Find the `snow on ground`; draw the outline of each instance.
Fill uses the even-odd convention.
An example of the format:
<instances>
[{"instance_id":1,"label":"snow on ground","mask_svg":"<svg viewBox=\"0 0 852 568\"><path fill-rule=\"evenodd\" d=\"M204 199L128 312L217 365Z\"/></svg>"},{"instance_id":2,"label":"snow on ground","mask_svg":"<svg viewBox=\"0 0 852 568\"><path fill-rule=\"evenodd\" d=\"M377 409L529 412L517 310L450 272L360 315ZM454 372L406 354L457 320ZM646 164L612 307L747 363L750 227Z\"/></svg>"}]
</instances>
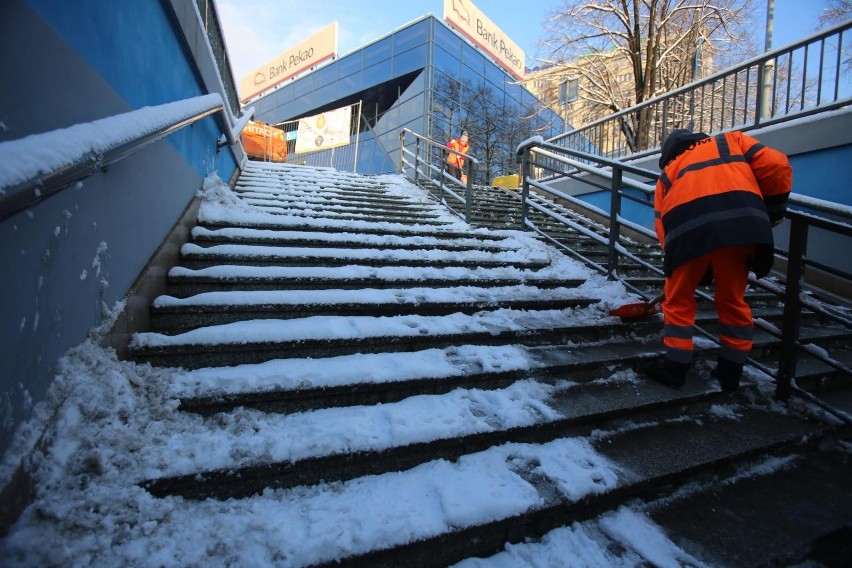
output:
<instances>
[{"instance_id":1,"label":"snow on ground","mask_svg":"<svg viewBox=\"0 0 852 568\"><path fill-rule=\"evenodd\" d=\"M0 470L3 486L23 456L32 474L38 495L0 545L4 566L302 566L420 539L542 507L542 497L527 480L531 475L545 478L572 500L618 485L619 470L595 452L588 439L562 439L546 444L507 444L451 461L438 460L404 471L309 487L273 490L245 499L192 501L181 497L155 498L136 483L155 477L367 448L374 449L545 420L557 414L546 404L552 387L525 380L500 390L459 389L445 395L417 396L399 402L368 407L338 408L282 416L244 409L207 418L178 411L179 396L201 392L331 385L430 376L438 379L474 372L521 369L533 366L523 346L470 346L402 354L349 355L326 360L292 359L236 367L185 371L116 360L115 354L90 339L64 356L46 402L39 404L33 420L23 425ZM511 545L491 559L468 559L460 567L702 565L677 547L641 512L625 508L550 532L541 542ZM237 217L262 223L270 218L239 201L220 181L206 180L201 213L206 217ZM549 270L564 269L563 277L589 277L584 293L597 295L605 306L626 301L624 289L592 275L562 256ZM518 325L523 313L502 313L468 317L463 325ZM603 316L601 306L536 316L552 322L555 317L589 323ZM359 335L369 332L365 319L342 318L327 329L349 328ZM511 234L519 249L540 255L543 245L523 234ZM425 201L423 195L395 176L385 176L388 186ZM289 334L287 321L261 323L265 332L280 338ZM466 225L448 217L454 230L470 231ZM269 167L267 176L274 178L279 167ZM441 325L462 324L451 317ZM418 322L434 332L437 324ZM146 342L154 335L142 335L135 341ZM268 170L252 167L254 175Z\"/></svg>"}]
</instances>

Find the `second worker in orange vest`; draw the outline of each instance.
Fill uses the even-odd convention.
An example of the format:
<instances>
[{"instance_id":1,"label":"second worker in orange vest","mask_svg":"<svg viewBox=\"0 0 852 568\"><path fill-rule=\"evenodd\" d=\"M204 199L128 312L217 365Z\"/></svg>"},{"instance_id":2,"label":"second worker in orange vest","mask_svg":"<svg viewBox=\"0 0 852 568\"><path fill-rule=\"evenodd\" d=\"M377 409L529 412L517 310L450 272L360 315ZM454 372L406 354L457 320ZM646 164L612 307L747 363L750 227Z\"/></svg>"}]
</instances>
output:
<instances>
[{"instance_id":1,"label":"second worker in orange vest","mask_svg":"<svg viewBox=\"0 0 852 568\"><path fill-rule=\"evenodd\" d=\"M463 184L467 184L467 177L463 170L464 166L465 158L450 152L447 158L448 168L448 172L454 177L460 180ZM468 154L470 147L468 141L468 135L467 131L463 131L460 138L455 138L449 141L447 146L451 149L464 154Z\"/></svg>"},{"instance_id":2,"label":"second worker in orange vest","mask_svg":"<svg viewBox=\"0 0 852 568\"><path fill-rule=\"evenodd\" d=\"M768 274L774 259L772 228L783 220L792 183L792 170L785 155L740 132L730 132L714 136L683 130L674 130L663 145L659 164L662 170L655 192L655 229L664 252L665 298L663 303L665 356L643 370L653 379L672 387L683 386L693 358L693 330L696 314L695 289L711 275L715 285L714 305L719 319L721 349L713 373L724 392L738 389L743 366L751 349L754 328L751 311L744 298L749 269L759 278Z\"/></svg>"}]
</instances>

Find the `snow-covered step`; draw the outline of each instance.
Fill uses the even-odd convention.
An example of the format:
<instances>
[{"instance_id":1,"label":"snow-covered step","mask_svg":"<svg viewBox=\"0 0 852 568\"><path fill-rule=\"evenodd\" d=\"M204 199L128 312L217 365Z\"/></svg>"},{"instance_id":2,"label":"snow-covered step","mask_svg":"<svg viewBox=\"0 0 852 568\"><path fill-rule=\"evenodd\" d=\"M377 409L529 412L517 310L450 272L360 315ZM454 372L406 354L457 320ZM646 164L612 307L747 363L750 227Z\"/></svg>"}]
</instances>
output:
<instances>
[{"instance_id":1,"label":"snow-covered step","mask_svg":"<svg viewBox=\"0 0 852 568\"><path fill-rule=\"evenodd\" d=\"M386 190L386 186L349 186L345 187L308 185L302 184L283 184L279 181L257 181L249 179L241 179L234 188L234 192L241 197L253 196L253 195L274 197L284 199L305 199L355 201L361 200L373 202L378 201L394 205L409 204L429 204L427 200L417 202L402 196L396 195Z\"/></svg>"},{"instance_id":2,"label":"snow-covered step","mask_svg":"<svg viewBox=\"0 0 852 568\"><path fill-rule=\"evenodd\" d=\"M795 456L802 438L817 433L795 420L785 420L764 411L746 410L735 416L725 415L738 410L716 404L704 412L693 414L701 423L714 425L708 436L703 435L709 429L689 420L650 424L644 432L632 430L596 439L591 446L573 446L574 438L562 438L548 444L533 446L509 444L500 448L508 452L504 462L515 477L523 480L534 492L523 513L505 514L518 505L496 489L504 485L487 477L475 481L446 478L460 488L450 500L441 492L442 501L459 507L465 515L454 515L450 529L428 537L391 539L384 548L334 559L322 565L361 566L452 566L507 566L526 565L514 554L501 554L493 564L476 560L530 543L532 538L556 531L578 531L581 523L609 516L607 535L616 541L613 551L606 548L609 538L594 540L568 536L566 546L591 563L598 553L603 566L611 566L621 554L627 558L626 566L656 565L699 566L722 542L716 538L715 523L696 522L696 512L707 505L693 500L690 518L697 540L669 541L665 527L649 522L641 532L634 517L648 500L677 503L671 496L672 487L703 475L723 488L744 484L742 490L755 492L750 501L761 523L759 528L739 524L752 538L728 534L745 551L751 540L774 525L770 511L790 509L761 504L773 497L805 513L814 502L800 498L790 484L758 498L768 483L744 483L750 479L735 472L752 470L753 477L771 476L792 452ZM830 537L834 532L845 532L848 515L839 514L831 518L820 517L804 536L791 527L789 540L774 539L782 544L773 554L790 553L813 544L808 537ZM482 507L475 514L463 505L479 499L508 503L498 511ZM755 454L764 453L766 445L777 447L777 455L766 453L764 463L755 463ZM463 470L479 453L451 464ZM724 511L712 512L719 523L726 523ZM532 565L552 557L530 556ZM538 453L559 447L557 456ZM773 553L773 549L757 544L757 550ZM342 486L360 486L359 479ZM709 549L709 554L696 546L698 542ZM610 453L614 446L621 450L617 456ZM671 526L674 536L683 527ZM495 491L491 499L480 492ZM510 495L517 496L524 494L515 488ZM772 431L765 429L766 422L772 423ZM531 455L525 450L534 448L538 452ZM844 506L850 500L840 497ZM346 550L361 548L360 543ZM646 452L644 442L652 449Z\"/></svg>"},{"instance_id":3,"label":"snow-covered step","mask_svg":"<svg viewBox=\"0 0 852 568\"><path fill-rule=\"evenodd\" d=\"M314 208L295 208L265 205L254 205L256 211L272 215L280 215L284 216L309 218L321 220L384 222L407 225L431 224L436 226L447 225L452 225L454 221L444 219L437 215L421 215L409 214L401 211L384 214L380 211L372 212L367 209L354 209L347 211L340 211L328 210L322 206Z\"/></svg>"},{"instance_id":4,"label":"snow-covered step","mask_svg":"<svg viewBox=\"0 0 852 568\"><path fill-rule=\"evenodd\" d=\"M416 238L447 240L470 240L483 243L486 247L490 244L516 241L517 235L524 235L527 239L530 235L513 231L490 231L483 229L476 230L453 227L445 228L432 225L406 225L387 223L371 223L363 221L346 223L299 218L284 218L265 215L245 216L244 221L238 224L219 215L207 214L200 226L210 230L225 229L240 229L260 231L280 231L329 234L333 235L356 234L367 236L385 237L389 239L400 238Z\"/></svg>"},{"instance_id":5,"label":"snow-covered step","mask_svg":"<svg viewBox=\"0 0 852 568\"><path fill-rule=\"evenodd\" d=\"M180 409L207 415L244 407L270 412L289 413L323 408L396 402L413 395L446 393L459 388L487 390L502 389L522 379L533 379L547 383L563 382L568 376L572 382L598 380L603 372L615 374L616 370L629 368L655 353L654 347L643 343L602 342L580 348L563 345L558 346L528 347L521 345L503 345L497 346L465 345L403 353L388 352L337 356L320 359L277 359L258 364L198 369L177 374L171 392L182 401Z\"/></svg>"},{"instance_id":6,"label":"snow-covered step","mask_svg":"<svg viewBox=\"0 0 852 568\"><path fill-rule=\"evenodd\" d=\"M379 193L360 191L297 190L276 188L266 188L255 185L242 187L238 185L235 189L235 193L245 200L253 199L270 200L301 205L308 204L320 204L329 206L342 205L354 206L359 204L363 206L368 205L411 211L434 211L439 210L439 206L433 202L427 201L419 202L383 192Z\"/></svg>"},{"instance_id":7,"label":"snow-covered step","mask_svg":"<svg viewBox=\"0 0 852 568\"><path fill-rule=\"evenodd\" d=\"M329 204L360 203L369 203L393 207L427 208L432 209L436 208L436 204L428 200L415 200L389 192L384 189L378 190L366 188L308 187L286 186L276 183L267 185L263 184L252 183L248 185L238 184L234 189L234 193L244 199L250 198L271 199L286 201Z\"/></svg>"},{"instance_id":8,"label":"snow-covered step","mask_svg":"<svg viewBox=\"0 0 852 568\"><path fill-rule=\"evenodd\" d=\"M175 336L152 332L136 334L128 347L131 358L161 366L195 368L260 362L280 357L321 357L354 353L416 351L421 349L465 344L492 345L519 343L534 345L566 343L573 341L598 341L617 335L660 330L657 323L645 322L631 326L612 325L617 318L604 315L597 307L575 309L533 311L497 310L468 315L459 313L443 316L412 315L384 317L358 316L315 316L290 320L282 319L252 320L199 328ZM587 316L577 316L585 309Z\"/></svg>"},{"instance_id":9,"label":"snow-covered step","mask_svg":"<svg viewBox=\"0 0 852 568\"><path fill-rule=\"evenodd\" d=\"M157 474L144 484L155 495L175 494L195 498L213 497L220 499L249 496L270 488L288 488L404 470L435 460L455 461L465 455L509 443L546 443L562 437L612 434L644 427L644 423L669 419L665 407L673 403L695 406L681 411L695 416L712 403L727 400L705 380L695 380L685 389L641 388L633 376L618 370L601 374L600 380L582 383L561 382L558 387L526 379L496 390L458 389L439 395L422 395L387 404L324 409L287 415L271 414L239 409L237 417L214 416L209 419L209 431L185 433L163 441L160 447L147 449L146 461L157 465ZM296 436L301 432L312 432L312 436L290 438L284 443L272 443L276 436ZM231 420L244 420L251 428L231 429ZM180 450L190 447L205 452L201 455ZM252 438L262 430L262 439Z\"/></svg>"},{"instance_id":10,"label":"snow-covered step","mask_svg":"<svg viewBox=\"0 0 852 568\"><path fill-rule=\"evenodd\" d=\"M469 250L495 253L503 251L516 250L519 246L517 240L510 237L502 239L486 239L462 236L453 237L427 234L422 235L370 234L350 232L303 230L240 228L236 227L212 228L198 226L192 229L192 241L202 247L205 243L217 243L317 247L356 248L372 247L372 248L417 250L427 248L433 248L452 251Z\"/></svg>"},{"instance_id":11,"label":"snow-covered step","mask_svg":"<svg viewBox=\"0 0 852 568\"><path fill-rule=\"evenodd\" d=\"M428 248L417 250L360 248L281 247L234 244L202 247L192 242L181 247L181 264L188 268L199 269L223 264L253 266L365 266L493 268L510 266L521 269L536 270L550 266L550 256L533 256L512 249L494 253L483 251L459 251Z\"/></svg>"},{"instance_id":12,"label":"snow-covered step","mask_svg":"<svg viewBox=\"0 0 852 568\"><path fill-rule=\"evenodd\" d=\"M432 207L424 207L413 205L401 205L389 206L374 202L342 203L326 200L285 199L269 196L261 197L247 195L242 198L245 203L259 208L263 210L284 210L293 213L297 211L315 213L319 212L326 217L332 214L368 214L378 218L391 217L409 217L424 220L433 220L439 217L444 213Z\"/></svg>"},{"instance_id":13,"label":"snow-covered step","mask_svg":"<svg viewBox=\"0 0 852 568\"><path fill-rule=\"evenodd\" d=\"M583 281L569 275L562 279L530 270L523 270L510 267L491 268L381 267L347 266L345 272L336 267L263 267L228 265L219 265L209 268L196 270L183 267L176 267L170 270L168 277L169 294L176 297L186 297L196 294L216 291L239 290L351 289L368 288L374 289L420 287L438 288L452 286L501 287L528 284L542 289L579 286Z\"/></svg>"},{"instance_id":14,"label":"snow-covered step","mask_svg":"<svg viewBox=\"0 0 852 568\"><path fill-rule=\"evenodd\" d=\"M473 314L480 311L502 309L525 310L561 310L586 306L599 301L569 288L543 289L526 286L482 288L471 287L334 290L231 291L205 293L186 298L162 296L154 301L151 310L152 327L160 332L173 333L199 327L255 319L288 319L312 316L349 316L446 315L454 313Z\"/></svg>"},{"instance_id":15,"label":"snow-covered step","mask_svg":"<svg viewBox=\"0 0 852 568\"><path fill-rule=\"evenodd\" d=\"M670 493L672 485L701 476L727 478L736 467L747 468L756 452L764 452L767 446L790 451L805 437L821 433L820 426L749 406L714 393L679 402L682 415L673 414L666 403L637 410L640 420L618 419L601 421L604 428L593 430L592 426L539 429L531 438L544 437L542 441L513 441L497 445L472 443L468 448L455 447L442 452L456 457L430 459L422 444L405 457L388 450L350 453L333 471L351 469L351 477L336 483L333 511L335 526L360 527L354 540L320 546L283 539L308 557L294 566L344 560L343 565L384 566L441 566L473 557L498 553L507 542L517 542L618 509L628 497L636 504ZM215 497L217 489L243 486L262 496L246 498L284 502L311 518L320 513L311 499L319 485L301 480L321 480L323 460L284 461L280 472L263 465L187 475L179 478L152 480L145 485L155 493L176 493L195 498ZM209 449L217 455L238 455L242 460L260 450L247 430L242 438ZM316 415L312 428L343 422L340 431L322 429L329 439L342 444L354 437L344 435L370 421L353 423ZM262 449L264 455L298 450L290 443ZM185 466L187 456L170 456L169 466ZM286 487L292 484L293 489L268 490L268 480ZM163 440L165 447L181 447L183 440ZM364 507L365 503L382 503L382 508ZM403 519L408 530L400 532L398 523ZM237 418L249 424L252 418L245 414ZM435 515L449 522L429 522Z\"/></svg>"}]
</instances>

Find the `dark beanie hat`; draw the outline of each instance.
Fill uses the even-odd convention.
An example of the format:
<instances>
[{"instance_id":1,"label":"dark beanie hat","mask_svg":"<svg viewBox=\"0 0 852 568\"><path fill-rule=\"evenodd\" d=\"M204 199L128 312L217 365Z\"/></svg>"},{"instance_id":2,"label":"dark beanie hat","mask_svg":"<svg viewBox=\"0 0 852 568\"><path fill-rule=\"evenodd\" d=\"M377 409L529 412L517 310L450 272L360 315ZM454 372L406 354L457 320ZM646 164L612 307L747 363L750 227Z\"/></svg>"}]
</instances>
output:
<instances>
[{"instance_id":1,"label":"dark beanie hat","mask_svg":"<svg viewBox=\"0 0 852 568\"><path fill-rule=\"evenodd\" d=\"M659 167L662 169L670 162L686 150L690 145L699 140L710 137L704 132L695 133L687 129L676 129L670 133L663 144L659 161Z\"/></svg>"}]
</instances>

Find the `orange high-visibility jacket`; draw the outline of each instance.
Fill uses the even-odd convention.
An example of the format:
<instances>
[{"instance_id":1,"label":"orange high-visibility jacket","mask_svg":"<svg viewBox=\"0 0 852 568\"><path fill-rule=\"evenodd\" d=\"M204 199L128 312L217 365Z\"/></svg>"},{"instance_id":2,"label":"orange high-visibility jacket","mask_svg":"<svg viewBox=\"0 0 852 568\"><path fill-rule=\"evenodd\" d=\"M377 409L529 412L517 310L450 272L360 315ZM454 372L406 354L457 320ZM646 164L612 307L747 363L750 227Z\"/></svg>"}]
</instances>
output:
<instances>
[{"instance_id":1,"label":"orange high-visibility jacket","mask_svg":"<svg viewBox=\"0 0 852 568\"><path fill-rule=\"evenodd\" d=\"M469 143L464 143L459 139L453 139L446 145L453 150L466 154L468 153L470 147ZM451 165L459 168L463 168L465 158L456 154L450 153L446 161Z\"/></svg>"},{"instance_id":2,"label":"orange high-visibility jacket","mask_svg":"<svg viewBox=\"0 0 852 568\"><path fill-rule=\"evenodd\" d=\"M771 223L783 220L792 183L792 170L785 155L740 132L731 132L695 140L696 135L689 133L691 144L664 167L655 188L655 228L664 252L664 271L668 277L676 267L716 249L737 245L756 244L759 252L750 267L758 277L765 276L771 268L774 257Z\"/></svg>"}]
</instances>

